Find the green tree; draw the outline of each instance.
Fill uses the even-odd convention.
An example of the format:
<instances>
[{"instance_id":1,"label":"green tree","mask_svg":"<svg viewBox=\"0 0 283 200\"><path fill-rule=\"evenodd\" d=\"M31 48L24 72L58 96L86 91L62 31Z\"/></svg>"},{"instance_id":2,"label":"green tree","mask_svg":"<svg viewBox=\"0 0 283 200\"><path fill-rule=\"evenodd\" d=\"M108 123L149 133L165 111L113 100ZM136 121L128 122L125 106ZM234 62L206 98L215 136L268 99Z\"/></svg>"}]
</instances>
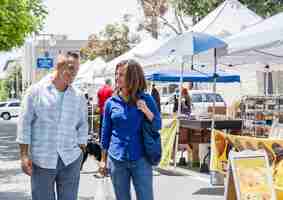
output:
<instances>
[{"instance_id":1,"label":"green tree","mask_svg":"<svg viewBox=\"0 0 283 200\"><path fill-rule=\"evenodd\" d=\"M21 98L22 90L22 68L20 64L16 62L15 62L10 65L13 65L12 69L7 72L9 74L6 79L2 80L0 80L0 101L4 101L10 98ZM12 94L12 92L13 91L16 93Z\"/></svg>"},{"instance_id":2,"label":"green tree","mask_svg":"<svg viewBox=\"0 0 283 200\"><path fill-rule=\"evenodd\" d=\"M0 101L6 101L9 97L9 84L8 80L0 80Z\"/></svg>"},{"instance_id":3,"label":"green tree","mask_svg":"<svg viewBox=\"0 0 283 200\"><path fill-rule=\"evenodd\" d=\"M7 51L13 48L13 47L17 47L21 46L24 42L26 37L35 32L39 31L42 27L45 18L47 14L46 8L43 4L42 0L0 0L0 51Z\"/></svg>"},{"instance_id":4,"label":"green tree","mask_svg":"<svg viewBox=\"0 0 283 200\"><path fill-rule=\"evenodd\" d=\"M81 49L81 52L83 59L87 59L92 60L99 56L103 57L106 61L112 60L112 59L121 55L126 52L130 49L130 45L138 41L136 38L133 38L133 42L132 40L129 36L129 29L126 25L122 24L116 24L118 23L114 24L110 24L105 27L99 34L93 34L89 37L87 46Z\"/></svg>"},{"instance_id":5,"label":"green tree","mask_svg":"<svg viewBox=\"0 0 283 200\"><path fill-rule=\"evenodd\" d=\"M194 17L193 18L193 23L195 24L222 3L225 1L223 0L171 0L171 2L178 13L182 13L186 15ZM259 15L263 17L268 17L277 13L283 11L283 5L282 0L238 0Z\"/></svg>"}]
</instances>

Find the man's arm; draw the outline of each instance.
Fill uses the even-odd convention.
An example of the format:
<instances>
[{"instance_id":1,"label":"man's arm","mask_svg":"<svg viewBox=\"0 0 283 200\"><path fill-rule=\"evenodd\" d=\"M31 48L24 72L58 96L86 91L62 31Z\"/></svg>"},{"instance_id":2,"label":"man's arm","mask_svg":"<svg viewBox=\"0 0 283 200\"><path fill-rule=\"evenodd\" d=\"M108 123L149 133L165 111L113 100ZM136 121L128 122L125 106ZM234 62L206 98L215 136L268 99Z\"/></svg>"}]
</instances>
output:
<instances>
[{"instance_id":1,"label":"man's arm","mask_svg":"<svg viewBox=\"0 0 283 200\"><path fill-rule=\"evenodd\" d=\"M28 147L31 142L31 130L32 124L34 120L35 115L34 113L33 98L31 88L26 92L21 104L21 108L19 116L18 124L17 137L16 141L20 144L23 144L27 145ZM22 149L20 150L23 150L24 152L25 149L26 148ZM20 145L20 149L21 148L21 145Z\"/></svg>"},{"instance_id":2,"label":"man's arm","mask_svg":"<svg viewBox=\"0 0 283 200\"><path fill-rule=\"evenodd\" d=\"M20 155L21 159L24 158L29 158L28 152L29 150L29 145L27 144L19 144L20 148Z\"/></svg>"},{"instance_id":3,"label":"man's arm","mask_svg":"<svg viewBox=\"0 0 283 200\"><path fill-rule=\"evenodd\" d=\"M84 150L85 152L88 136L88 108L86 100L83 98L81 102L82 102L81 107L82 110L80 116L81 116L80 121L77 127L78 133L78 143L83 152Z\"/></svg>"},{"instance_id":4,"label":"man's arm","mask_svg":"<svg viewBox=\"0 0 283 200\"><path fill-rule=\"evenodd\" d=\"M34 114L33 99L31 91L31 89L29 89L25 95L22 102L20 115L19 118L18 123L17 140L18 144L19 142L20 152L20 156L22 168L24 172L28 175L31 175L32 171L32 162L30 158L29 157L29 146L31 142L31 128L34 118Z\"/></svg>"}]
</instances>

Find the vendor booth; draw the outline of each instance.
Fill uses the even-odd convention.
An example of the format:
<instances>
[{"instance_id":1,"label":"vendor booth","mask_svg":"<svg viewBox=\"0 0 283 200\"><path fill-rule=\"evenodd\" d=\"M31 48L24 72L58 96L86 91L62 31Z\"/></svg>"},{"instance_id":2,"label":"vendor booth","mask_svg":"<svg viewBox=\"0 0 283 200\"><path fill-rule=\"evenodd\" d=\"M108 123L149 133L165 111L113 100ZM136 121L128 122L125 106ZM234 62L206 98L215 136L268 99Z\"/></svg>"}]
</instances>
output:
<instances>
[{"instance_id":1,"label":"vendor booth","mask_svg":"<svg viewBox=\"0 0 283 200\"><path fill-rule=\"evenodd\" d=\"M193 119L189 117L180 120L180 133L178 141L179 146L188 146L191 153L190 161L194 164L200 162L199 157L199 149L200 144L206 144L210 142L211 134L212 118L204 119ZM214 83L215 77L217 83L240 83L240 76L235 74L229 74L224 72L208 73L203 73L194 71L192 72L183 72L183 82L205 82ZM162 72L154 71L156 72L146 73L146 79L151 81L158 82L180 82L180 73L173 71ZM221 120L216 118L214 120L214 128L222 130L227 130L230 132L237 131L241 130L242 124L242 120L238 119L226 119L225 113Z\"/></svg>"}]
</instances>

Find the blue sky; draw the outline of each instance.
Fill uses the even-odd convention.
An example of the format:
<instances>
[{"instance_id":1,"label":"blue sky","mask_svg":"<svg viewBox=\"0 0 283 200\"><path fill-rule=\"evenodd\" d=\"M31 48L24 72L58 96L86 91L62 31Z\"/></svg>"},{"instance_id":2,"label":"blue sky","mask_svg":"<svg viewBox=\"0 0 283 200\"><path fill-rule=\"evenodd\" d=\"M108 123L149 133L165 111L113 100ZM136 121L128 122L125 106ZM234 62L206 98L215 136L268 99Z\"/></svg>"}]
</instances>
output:
<instances>
[{"instance_id":1,"label":"blue sky","mask_svg":"<svg viewBox=\"0 0 283 200\"><path fill-rule=\"evenodd\" d=\"M92 33L98 32L103 29L105 25L110 23L119 22L124 13L135 13L138 8L137 0L82 0L78 1L64 0L44 0L46 6L47 6L49 13L45 24L44 33L65 34L69 36L69 39L86 39Z\"/></svg>"}]
</instances>

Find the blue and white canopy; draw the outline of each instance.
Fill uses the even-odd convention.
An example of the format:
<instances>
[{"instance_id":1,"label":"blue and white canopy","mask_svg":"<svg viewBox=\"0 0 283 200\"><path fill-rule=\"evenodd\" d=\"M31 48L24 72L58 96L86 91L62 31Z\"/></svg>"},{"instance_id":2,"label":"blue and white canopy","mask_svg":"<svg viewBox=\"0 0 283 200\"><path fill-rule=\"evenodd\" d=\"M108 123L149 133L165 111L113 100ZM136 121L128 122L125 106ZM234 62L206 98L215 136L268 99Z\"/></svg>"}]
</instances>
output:
<instances>
[{"instance_id":1,"label":"blue and white canopy","mask_svg":"<svg viewBox=\"0 0 283 200\"><path fill-rule=\"evenodd\" d=\"M213 82L215 77L216 77L216 82L221 83L225 83L240 82L240 76L235 74L231 74L223 72L211 73L203 73L197 72L193 71L195 72L185 72L183 75L183 81L186 82ZM180 74L178 71L162 72L156 72L158 71L146 74L146 79L151 81L166 82L179 82L180 80Z\"/></svg>"}]
</instances>

